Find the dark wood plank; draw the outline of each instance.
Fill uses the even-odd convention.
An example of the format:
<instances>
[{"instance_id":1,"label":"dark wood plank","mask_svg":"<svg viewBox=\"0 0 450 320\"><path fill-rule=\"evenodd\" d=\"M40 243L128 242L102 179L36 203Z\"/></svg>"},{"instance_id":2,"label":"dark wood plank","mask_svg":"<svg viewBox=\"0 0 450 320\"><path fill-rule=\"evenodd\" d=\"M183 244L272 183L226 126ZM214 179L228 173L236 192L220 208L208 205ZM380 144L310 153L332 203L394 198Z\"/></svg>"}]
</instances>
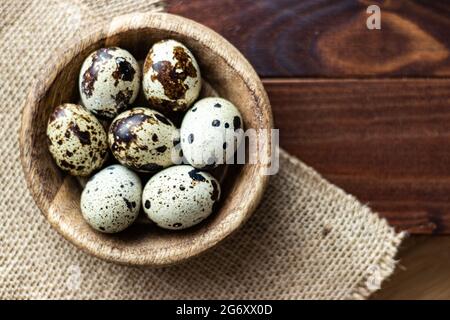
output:
<instances>
[{"instance_id":1,"label":"dark wood plank","mask_svg":"<svg viewBox=\"0 0 450 320\"><path fill-rule=\"evenodd\" d=\"M217 31L233 43L250 61L262 77L280 77L291 76L300 77L323 76L327 77L424 76L446 77L450 75L450 2L445 0L435 1L416 0L386 1L379 4L382 11L381 30L370 30L366 28L367 6L379 1L329 0L303 0L168 0L168 11L193 19L206 25Z\"/></svg>"},{"instance_id":2,"label":"dark wood plank","mask_svg":"<svg viewBox=\"0 0 450 320\"><path fill-rule=\"evenodd\" d=\"M276 126L280 129L280 145L316 169L328 179L371 206L398 228L416 233L450 233L450 79L371 79L288 80L265 80L265 86L269 94L273 109Z\"/></svg>"}]
</instances>

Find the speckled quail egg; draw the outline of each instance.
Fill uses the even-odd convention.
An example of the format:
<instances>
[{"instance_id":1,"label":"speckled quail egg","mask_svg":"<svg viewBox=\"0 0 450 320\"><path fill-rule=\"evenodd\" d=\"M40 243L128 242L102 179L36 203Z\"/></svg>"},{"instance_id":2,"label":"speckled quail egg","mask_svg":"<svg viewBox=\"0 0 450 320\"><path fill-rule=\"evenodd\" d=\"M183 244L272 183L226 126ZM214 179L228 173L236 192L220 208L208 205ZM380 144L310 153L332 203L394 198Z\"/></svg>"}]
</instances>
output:
<instances>
[{"instance_id":1,"label":"speckled quail egg","mask_svg":"<svg viewBox=\"0 0 450 320\"><path fill-rule=\"evenodd\" d=\"M220 186L216 179L208 173L200 171L188 165L181 165L168 168L154 175L147 183L144 188L142 199L144 210L148 217L159 226L166 229L184 229L197 224L203 220L211 214L215 205L219 200L221 191Z\"/></svg>"},{"instance_id":2,"label":"speckled quail egg","mask_svg":"<svg viewBox=\"0 0 450 320\"><path fill-rule=\"evenodd\" d=\"M174 40L164 40L154 44L148 53L144 63L143 80L143 91L151 106L159 110L164 113L168 113L187 110L192 103L196 100L199 95L201 87L201 76L199 67L195 58L189 49L182 44Z\"/></svg>"},{"instance_id":3,"label":"speckled quail egg","mask_svg":"<svg viewBox=\"0 0 450 320\"><path fill-rule=\"evenodd\" d=\"M225 162L233 156L242 141L243 133L243 123L241 115L237 108L229 101L222 98L210 97L198 101L184 116L180 130L181 147L186 160L193 166L197 168L214 167Z\"/></svg>"},{"instance_id":4,"label":"speckled quail egg","mask_svg":"<svg viewBox=\"0 0 450 320\"><path fill-rule=\"evenodd\" d=\"M79 78L79 85L80 93L84 106L93 113L98 116L106 118L112 118L127 109L129 104L133 103L137 96L139 91L141 72L137 62L133 56L126 50L116 47L100 48L88 56L82 65Z\"/></svg>"},{"instance_id":5,"label":"speckled quail egg","mask_svg":"<svg viewBox=\"0 0 450 320\"><path fill-rule=\"evenodd\" d=\"M121 163L134 170L142 172L155 172L160 170L173 164L174 147L178 144L179 138L179 130L165 116L158 112L147 108L134 108L123 113L114 119L109 129L108 139L111 150L116 159Z\"/></svg>"},{"instance_id":6,"label":"speckled quail egg","mask_svg":"<svg viewBox=\"0 0 450 320\"><path fill-rule=\"evenodd\" d=\"M125 167L117 164L107 167L93 176L87 183L81 195L81 210L84 218L90 226L99 231L107 233L114 233L122 231L133 223L138 216L141 204L142 188L141 182L137 174Z\"/></svg>"},{"instance_id":7,"label":"speckled quail egg","mask_svg":"<svg viewBox=\"0 0 450 320\"><path fill-rule=\"evenodd\" d=\"M108 154L108 149L107 136L103 127L97 119L82 106L73 104L63 104L55 108L50 116L47 127L47 135L49 146L49 150L57 165L62 169L76 176L86 176L98 169L104 164Z\"/></svg>"}]
</instances>

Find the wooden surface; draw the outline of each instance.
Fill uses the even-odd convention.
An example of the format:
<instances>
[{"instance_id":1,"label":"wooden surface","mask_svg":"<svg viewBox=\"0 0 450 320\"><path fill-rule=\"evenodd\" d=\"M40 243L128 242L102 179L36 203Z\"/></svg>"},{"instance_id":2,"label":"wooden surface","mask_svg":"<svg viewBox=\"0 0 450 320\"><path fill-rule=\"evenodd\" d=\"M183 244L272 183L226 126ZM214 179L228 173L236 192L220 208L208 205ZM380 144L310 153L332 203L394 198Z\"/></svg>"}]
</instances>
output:
<instances>
[{"instance_id":1,"label":"wooden surface","mask_svg":"<svg viewBox=\"0 0 450 320\"><path fill-rule=\"evenodd\" d=\"M392 76L398 77L430 75L444 77L450 75L450 58L449 54L450 40L448 34L450 27L450 2L444 0L436 1L417 0L369 1L345 0L168 0L168 12L173 12L203 23L221 34L236 46L250 61L262 77L341 77ZM382 30L367 30L366 25L366 8L371 4L379 4L382 12Z\"/></svg>"},{"instance_id":2,"label":"wooden surface","mask_svg":"<svg viewBox=\"0 0 450 320\"><path fill-rule=\"evenodd\" d=\"M448 1L349 1L247 0L168 0L168 11L194 19L212 28L223 35L245 54L263 79L272 104L276 128L280 128L281 146L316 169L328 179L371 206L399 230L405 230L417 234L450 234L450 89L450 5ZM366 29L367 5L377 3L381 6L381 30Z\"/></svg>"},{"instance_id":3,"label":"wooden surface","mask_svg":"<svg viewBox=\"0 0 450 320\"><path fill-rule=\"evenodd\" d=\"M76 246L104 260L131 265L159 266L177 263L197 255L214 246L227 237L247 220L259 203L268 181L265 163L228 166L226 181L221 186L222 201L218 205L216 212L203 222L195 227L177 232L172 232L153 226L137 224L114 236L94 231L82 218L79 201L81 188L76 178L63 173L52 160L48 150L45 130L50 113L61 103L70 101L75 102L79 100L78 89L78 75L82 62L94 50L107 46L117 46L128 50L138 60L143 60L154 41L172 37L188 46L196 57L201 57L198 61L206 82L221 96L240 106L240 111L246 128L267 128L265 139L260 141L258 153L270 159L271 147L270 130L273 125L270 104L259 77L238 51L221 37L202 26L184 18L161 13L151 14L147 13L122 16L103 26L89 37L66 48L41 70L34 89L30 93L23 111L20 138L21 160L27 182L36 203L53 227Z\"/></svg>"},{"instance_id":4,"label":"wooden surface","mask_svg":"<svg viewBox=\"0 0 450 320\"><path fill-rule=\"evenodd\" d=\"M331 80L268 80L264 82L273 107L276 128L280 128L280 140L281 146L315 168L328 179L354 195L387 218L397 228L416 233L438 233L450 230L450 124L450 81L442 79L430 80L415 79L403 80L388 79L356 80L348 79Z\"/></svg>"},{"instance_id":5,"label":"wooden surface","mask_svg":"<svg viewBox=\"0 0 450 320\"><path fill-rule=\"evenodd\" d=\"M400 261L393 276L384 282L381 289L370 298L375 299L450 299L450 236L414 236L405 241L402 245L399 256Z\"/></svg>"},{"instance_id":6,"label":"wooden surface","mask_svg":"<svg viewBox=\"0 0 450 320\"><path fill-rule=\"evenodd\" d=\"M327 178L371 205L399 229L428 234L450 233L450 128L450 35L450 2L445 0L433 1L373 1L223 0L169 0L168 10L192 18L216 30L241 50L262 76L272 104L276 126L280 129L282 146L322 173ZM378 299L450 299L450 236L411 236L403 245L399 255L400 263L394 275L373 298ZM382 12L381 31L365 29L366 6L379 3Z\"/></svg>"}]
</instances>

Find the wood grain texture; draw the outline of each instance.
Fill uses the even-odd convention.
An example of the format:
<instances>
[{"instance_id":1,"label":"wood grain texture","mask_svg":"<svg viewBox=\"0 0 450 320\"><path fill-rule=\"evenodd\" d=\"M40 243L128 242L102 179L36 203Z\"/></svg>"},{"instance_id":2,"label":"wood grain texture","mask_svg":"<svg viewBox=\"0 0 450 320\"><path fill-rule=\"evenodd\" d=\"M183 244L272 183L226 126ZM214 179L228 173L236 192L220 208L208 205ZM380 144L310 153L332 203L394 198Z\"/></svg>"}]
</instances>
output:
<instances>
[{"instance_id":1,"label":"wood grain texture","mask_svg":"<svg viewBox=\"0 0 450 320\"><path fill-rule=\"evenodd\" d=\"M383 79L407 77L446 78L450 75L449 47L450 5L449 1L370 1L224 0L168 0L168 10L191 18L216 30L240 49L262 77L288 77L311 78L300 83L287 79L279 82L266 79L265 86L271 99L277 127L281 129L281 145L340 186L377 210L399 229L420 233L449 233L450 167L448 118L450 85L448 80L413 79L392 81ZM400 264L394 275L373 298L378 299L448 299L450 283L449 237L416 237L409 238L399 256ZM366 6L378 3L382 10L382 32L365 30ZM341 83L338 78L384 78L379 80L367 81L346 80ZM326 81L312 78L334 78Z\"/></svg>"},{"instance_id":2,"label":"wood grain texture","mask_svg":"<svg viewBox=\"0 0 450 320\"><path fill-rule=\"evenodd\" d=\"M131 52L137 60L142 60L154 42L167 38L178 40L187 45L197 58L203 77L219 95L238 105L246 128L272 128L272 116L268 97L259 78L248 62L231 44L209 29L190 20L162 13L147 14L121 16L91 32L89 36L75 42L73 46L55 55L41 71L35 87L29 95L23 112L20 138L21 160L27 182L36 203L53 227L76 246L102 259L124 264L158 266L176 263L197 255L212 247L227 237L248 219L258 204L268 181L266 166L262 163L229 166L227 179L222 186L222 201L214 214L195 227L178 232L172 232L147 225L135 224L123 232L115 235L104 234L94 231L82 218L79 201L81 188L76 178L63 173L52 160L48 150L45 132L48 118L52 110L61 103L79 101L77 81L82 62L93 51L105 46L119 46ZM270 158L271 151L270 129L264 139L260 140L259 149L265 156Z\"/></svg>"},{"instance_id":3,"label":"wood grain texture","mask_svg":"<svg viewBox=\"0 0 450 320\"><path fill-rule=\"evenodd\" d=\"M395 79L365 80L288 80L264 80L273 108L276 128L280 128L280 143L282 147L316 169L328 179L372 207L399 229L417 233L450 233L450 79L415 79L405 80Z\"/></svg>"},{"instance_id":4,"label":"wood grain texture","mask_svg":"<svg viewBox=\"0 0 450 320\"><path fill-rule=\"evenodd\" d=\"M317 76L328 77L423 76L446 77L450 75L450 38L447 33L450 28L450 3L446 1L399 1L309 0L305 1L291 0L226 0L222 1L210 0L168 0L167 11L185 16L205 24L221 34L235 45L250 61L262 77L312 77ZM381 24L382 30L367 30L366 25L367 14L365 9L374 2L380 6L382 13Z\"/></svg>"},{"instance_id":5,"label":"wood grain texture","mask_svg":"<svg viewBox=\"0 0 450 320\"><path fill-rule=\"evenodd\" d=\"M281 145L295 155L321 172L324 176L378 211L399 229L417 233L450 233L450 174L447 124L450 113L449 82L445 79L450 73L450 39L447 34L450 26L450 3L443 1L430 2L418 1L389 1L378 3L382 11L382 30L367 30L366 23L368 1L307 1L285 0L277 1L207 0L197 1L169 0L168 10L190 17L215 29L236 45L251 61L260 75L267 77L311 77L311 80L266 80L265 84L273 104L276 123L281 130ZM413 79L409 80L393 79L399 76L444 78L440 80ZM383 78L379 80L351 80L357 78ZM319 80L324 77L335 77L329 80Z\"/></svg>"},{"instance_id":6,"label":"wood grain texture","mask_svg":"<svg viewBox=\"0 0 450 320\"><path fill-rule=\"evenodd\" d=\"M423 300L450 299L450 236L444 236L431 237L425 236L413 236L403 243L399 256L400 261L396 271L392 277L383 283L383 288L370 298L377 300L381 300L385 299L392 300L404 299L413 300L419 299Z\"/></svg>"}]
</instances>

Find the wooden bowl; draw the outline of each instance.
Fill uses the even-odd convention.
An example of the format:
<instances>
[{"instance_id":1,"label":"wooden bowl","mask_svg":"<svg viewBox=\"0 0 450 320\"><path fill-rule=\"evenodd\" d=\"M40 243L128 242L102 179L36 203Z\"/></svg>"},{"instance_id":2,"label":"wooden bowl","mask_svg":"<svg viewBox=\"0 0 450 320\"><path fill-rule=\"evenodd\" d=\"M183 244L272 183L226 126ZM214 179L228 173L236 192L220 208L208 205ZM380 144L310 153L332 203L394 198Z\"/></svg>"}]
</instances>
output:
<instances>
[{"instance_id":1,"label":"wooden bowl","mask_svg":"<svg viewBox=\"0 0 450 320\"><path fill-rule=\"evenodd\" d=\"M91 35L76 41L71 47L55 54L51 62L44 65L24 107L20 135L21 161L27 182L36 203L52 226L74 245L102 259L123 264L157 266L176 263L199 254L215 245L228 236L246 221L259 203L268 181L268 176L264 174L267 166L261 163L233 166L222 187L223 197L218 210L202 223L195 227L181 231L166 231L151 225L136 223L122 233L111 235L96 232L83 220L80 210L80 194L82 189L77 179L61 171L55 164L49 153L45 134L48 117L53 109L61 103L79 101L77 81L82 62L93 50L108 46L119 46L131 52L138 60L143 59L154 41L169 38L179 40L192 50L198 61L205 81L221 96L233 102L241 111L246 129L272 129L272 116L269 100L260 80L248 61L226 40L205 26L178 16L161 13L141 13L117 17L111 23L96 27ZM270 139L266 131L266 141L260 146L268 157L271 151Z\"/></svg>"}]
</instances>

